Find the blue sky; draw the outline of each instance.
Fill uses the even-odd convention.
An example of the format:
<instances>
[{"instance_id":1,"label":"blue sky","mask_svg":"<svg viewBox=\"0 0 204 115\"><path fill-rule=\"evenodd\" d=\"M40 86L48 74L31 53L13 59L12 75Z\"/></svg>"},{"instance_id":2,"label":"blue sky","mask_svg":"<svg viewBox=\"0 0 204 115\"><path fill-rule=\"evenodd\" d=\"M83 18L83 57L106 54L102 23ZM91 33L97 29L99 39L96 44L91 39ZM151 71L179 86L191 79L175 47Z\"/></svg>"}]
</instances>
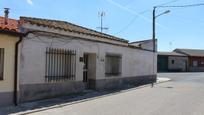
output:
<instances>
[{"instance_id":1,"label":"blue sky","mask_svg":"<svg viewBox=\"0 0 204 115\"><path fill-rule=\"evenodd\" d=\"M158 5L171 2L167 5L182 5L189 4L204 3L204 0L56 0L58 1L50 0L0 0L0 11L3 16L3 8L7 7L11 8L9 17L19 19L20 16L24 16L44 18L62 20L70 22L79 25L96 30L96 27L100 26L100 19L97 13L103 11L106 13L104 20L104 26L110 28L104 32L112 35L126 39L130 41L135 41L152 38L152 6ZM158 14L166 10L171 10L170 13L157 18L156 32L156 36L158 40L158 49L161 51L170 51L176 48L183 48L204 49L204 44L203 46L204 38L204 17L203 13L204 9L204 5L199 7L181 8L161 8L157 10L157 14Z\"/></svg>"}]
</instances>

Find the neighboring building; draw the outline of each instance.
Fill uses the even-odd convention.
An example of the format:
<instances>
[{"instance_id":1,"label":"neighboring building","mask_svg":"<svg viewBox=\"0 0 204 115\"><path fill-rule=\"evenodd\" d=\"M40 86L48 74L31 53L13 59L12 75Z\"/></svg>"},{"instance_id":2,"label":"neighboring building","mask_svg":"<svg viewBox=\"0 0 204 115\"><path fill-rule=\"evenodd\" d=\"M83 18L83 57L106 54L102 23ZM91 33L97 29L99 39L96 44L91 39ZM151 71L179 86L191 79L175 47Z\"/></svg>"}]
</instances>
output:
<instances>
[{"instance_id":1,"label":"neighboring building","mask_svg":"<svg viewBox=\"0 0 204 115\"><path fill-rule=\"evenodd\" d=\"M188 71L195 72L204 72L204 50L194 49L175 49L174 52L175 52L186 55L187 57L188 55Z\"/></svg>"},{"instance_id":2,"label":"neighboring building","mask_svg":"<svg viewBox=\"0 0 204 115\"><path fill-rule=\"evenodd\" d=\"M8 9L6 9L5 12L5 17L0 17L0 106L9 105L14 103L15 99L14 97L17 89L15 83L16 83L15 78L15 70L16 64L15 57L17 57L16 48L15 48L18 41L19 41L19 37L20 35L18 31L18 23L16 20L8 18Z\"/></svg>"},{"instance_id":3,"label":"neighboring building","mask_svg":"<svg viewBox=\"0 0 204 115\"><path fill-rule=\"evenodd\" d=\"M117 88L126 85L140 85L150 83L156 81L157 54L152 51L153 48L144 49L140 47L129 44L127 40L122 39L79 26L67 22L54 20L41 19L37 18L21 17L20 22L21 26L20 30L26 34L20 44L19 66L19 98L21 102L54 97L67 94L80 92L86 89L108 89Z\"/></svg>"},{"instance_id":4,"label":"neighboring building","mask_svg":"<svg viewBox=\"0 0 204 115\"><path fill-rule=\"evenodd\" d=\"M204 50L192 49L176 49L172 52L158 52L158 56L157 69L158 72L170 72L174 71L187 72L204 72Z\"/></svg>"},{"instance_id":5,"label":"neighboring building","mask_svg":"<svg viewBox=\"0 0 204 115\"><path fill-rule=\"evenodd\" d=\"M158 72L186 72L188 69L188 57L186 55L174 52L158 52L158 56L157 69Z\"/></svg>"},{"instance_id":6,"label":"neighboring building","mask_svg":"<svg viewBox=\"0 0 204 115\"><path fill-rule=\"evenodd\" d=\"M153 40L151 39L147 40L140 41L132 42L130 44L141 48L144 49L152 51L153 49ZM157 52L157 40L155 40L155 48Z\"/></svg>"}]
</instances>

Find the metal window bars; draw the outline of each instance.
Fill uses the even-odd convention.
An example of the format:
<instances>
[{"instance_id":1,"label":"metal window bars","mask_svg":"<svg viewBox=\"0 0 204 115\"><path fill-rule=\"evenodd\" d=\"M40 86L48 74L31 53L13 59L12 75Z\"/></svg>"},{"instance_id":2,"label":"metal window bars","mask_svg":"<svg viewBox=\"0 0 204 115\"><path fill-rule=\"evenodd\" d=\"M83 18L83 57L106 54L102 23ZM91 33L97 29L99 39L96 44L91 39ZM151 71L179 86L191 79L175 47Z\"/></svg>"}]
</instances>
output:
<instances>
[{"instance_id":1,"label":"metal window bars","mask_svg":"<svg viewBox=\"0 0 204 115\"><path fill-rule=\"evenodd\" d=\"M117 76L121 74L122 68L122 56L118 55L112 55L108 54L107 56L106 54L105 65L105 73L107 77L109 76L113 76L111 75L116 76Z\"/></svg>"},{"instance_id":2,"label":"metal window bars","mask_svg":"<svg viewBox=\"0 0 204 115\"><path fill-rule=\"evenodd\" d=\"M45 80L48 82L56 82L60 81L75 80L76 74L76 52L75 50L63 49L52 48L48 47L50 48L46 48L46 73Z\"/></svg>"}]
</instances>

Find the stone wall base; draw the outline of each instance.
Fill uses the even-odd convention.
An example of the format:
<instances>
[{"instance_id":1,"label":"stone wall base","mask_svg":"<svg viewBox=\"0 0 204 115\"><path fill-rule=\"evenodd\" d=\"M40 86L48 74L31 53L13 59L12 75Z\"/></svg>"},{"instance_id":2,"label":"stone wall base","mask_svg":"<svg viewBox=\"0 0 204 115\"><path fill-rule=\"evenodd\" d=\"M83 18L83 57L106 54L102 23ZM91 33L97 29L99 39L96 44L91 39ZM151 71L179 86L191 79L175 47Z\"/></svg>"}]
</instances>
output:
<instances>
[{"instance_id":1,"label":"stone wall base","mask_svg":"<svg viewBox=\"0 0 204 115\"><path fill-rule=\"evenodd\" d=\"M13 97L14 93L12 92L0 92L0 107L9 106L7 105L12 105L13 103Z\"/></svg>"},{"instance_id":2,"label":"stone wall base","mask_svg":"<svg viewBox=\"0 0 204 115\"><path fill-rule=\"evenodd\" d=\"M138 86L151 83L154 82L156 82L156 75L147 75L149 76L144 76L128 77L122 77L124 78L118 77L110 79L93 80L91 80L93 79L89 80L90 88L93 89L99 90L104 89L113 89L122 88L128 86Z\"/></svg>"},{"instance_id":3,"label":"stone wall base","mask_svg":"<svg viewBox=\"0 0 204 115\"><path fill-rule=\"evenodd\" d=\"M20 85L20 100L18 101L22 102L25 102L43 99L51 98L59 96L63 96L76 93L79 93L85 90L86 89L103 90L110 89L116 89L123 88L127 86L138 86L151 83L154 82L156 82L156 75L148 75L150 76L146 76L126 77L122 77L124 78L118 77L109 79L93 80L89 80L88 84L81 81L76 81L60 83L52 83L32 84L26 84Z\"/></svg>"},{"instance_id":4,"label":"stone wall base","mask_svg":"<svg viewBox=\"0 0 204 115\"><path fill-rule=\"evenodd\" d=\"M85 90L85 86L83 82L75 81L71 81L73 82L66 82L52 83L34 84L26 84L20 85L20 102L24 102L36 100L51 98L59 96L62 96L76 93L83 92L81 91Z\"/></svg>"}]
</instances>

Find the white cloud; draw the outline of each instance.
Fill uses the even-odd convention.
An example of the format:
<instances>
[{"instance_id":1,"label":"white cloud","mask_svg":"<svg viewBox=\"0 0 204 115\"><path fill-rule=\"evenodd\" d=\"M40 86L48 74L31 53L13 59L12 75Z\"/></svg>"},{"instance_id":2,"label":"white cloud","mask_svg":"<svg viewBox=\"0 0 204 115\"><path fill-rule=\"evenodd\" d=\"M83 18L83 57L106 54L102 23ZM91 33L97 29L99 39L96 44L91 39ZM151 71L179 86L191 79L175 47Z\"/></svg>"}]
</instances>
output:
<instances>
[{"instance_id":1,"label":"white cloud","mask_svg":"<svg viewBox=\"0 0 204 115\"><path fill-rule=\"evenodd\" d=\"M32 0L27 0L27 2L29 5L33 5L33 4Z\"/></svg>"}]
</instances>

